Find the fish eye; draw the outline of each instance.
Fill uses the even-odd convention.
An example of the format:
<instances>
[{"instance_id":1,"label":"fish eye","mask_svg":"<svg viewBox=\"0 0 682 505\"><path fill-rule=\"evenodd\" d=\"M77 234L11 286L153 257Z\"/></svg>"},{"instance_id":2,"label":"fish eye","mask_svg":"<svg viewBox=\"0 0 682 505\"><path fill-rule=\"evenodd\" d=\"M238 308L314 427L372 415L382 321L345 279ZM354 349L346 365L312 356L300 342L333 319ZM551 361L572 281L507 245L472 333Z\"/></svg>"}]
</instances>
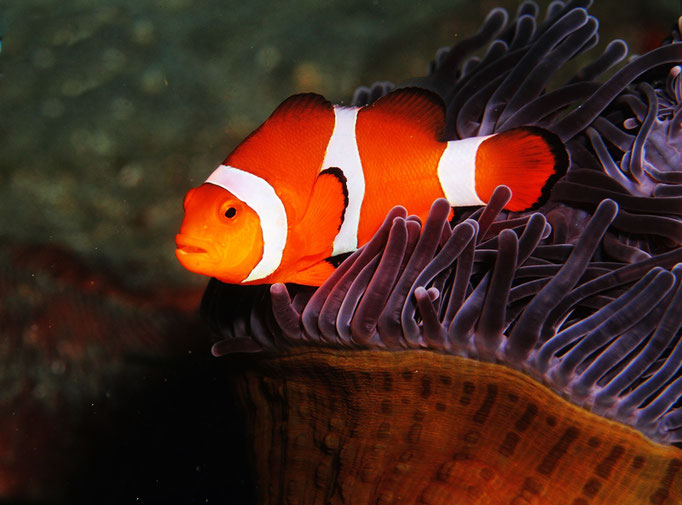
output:
<instances>
[{"instance_id":1,"label":"fish eye","mask_svg":"<svg viewBox=\"0 0 682 505\"><path fill-rule=\"evenodd\" d=\"M217 217L227 224L228 223L232 224L239 220L239 217L242 210L242 207L239 201L234 201L236 200L231 198L223 202L217 210L218 212Z\"/></svg>"}]
</instances>

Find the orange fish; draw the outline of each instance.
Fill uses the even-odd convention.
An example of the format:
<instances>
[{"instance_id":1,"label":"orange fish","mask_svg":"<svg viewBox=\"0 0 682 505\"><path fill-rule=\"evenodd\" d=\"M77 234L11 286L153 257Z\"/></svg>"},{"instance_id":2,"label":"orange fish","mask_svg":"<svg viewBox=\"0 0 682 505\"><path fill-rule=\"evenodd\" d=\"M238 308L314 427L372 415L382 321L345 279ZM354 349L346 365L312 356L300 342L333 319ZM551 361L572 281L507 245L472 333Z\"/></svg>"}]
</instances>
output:
<instances>
[{"instance_id":1,"label":"orange fish","mask_svg":"<svg viewBox=\"0 0 682 505\"><path fill-rule=\"evenodd\" d=\"M260 127L248 136L201 186L188 191L184 202L185 216L176 241L176 256L186 269L233 284L289 282L319 286L334 270L334 257L356 250L372 237L391 208L399 204L424 220L434 199L446 198L452 206L485 205L497 185L508 185L514 195L505 208L519 212L539 205L552 182L566 171L569 159L563 143L552 133L536 127L523 127L492 135L449 141L440 140L445 124L445 107L439 96L419 88L400 88L366 107L335 106L316 93L295 95L284 101Z\"/></svg>"}]
</instances>

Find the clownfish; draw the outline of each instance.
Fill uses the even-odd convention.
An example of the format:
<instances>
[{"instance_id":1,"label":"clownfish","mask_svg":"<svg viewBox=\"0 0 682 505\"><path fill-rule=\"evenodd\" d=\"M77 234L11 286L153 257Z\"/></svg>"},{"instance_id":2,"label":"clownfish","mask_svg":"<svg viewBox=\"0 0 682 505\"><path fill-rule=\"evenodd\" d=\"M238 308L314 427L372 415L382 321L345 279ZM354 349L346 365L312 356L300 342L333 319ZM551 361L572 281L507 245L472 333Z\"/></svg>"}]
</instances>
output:
<instances>
[{"instance_id":1,"label":"clownfish","mask_svg":"<svg viewBox=\"0 0 682 505\"><path fill-rule=\"evenodd\" d=\"M561 140L551 132L535 127L522 127L491 135L448 141L439 140L445 128L445 106L437 94L418 88L401 88L364 107L335 106L319 95L311 93L295 95L285 100L260 127L250 134L200 186L189 191L184 200L185 216L176 239L176 256L185 269L233 284L289 282L318 286L334 272L335 257L355 250L372 238L390 209L398 204L424 220L435 199L446 198L453 207L485 205L497 185L508 185L513 194L505 209L519 212L541 204L552 183L566 171L569 157Z\"/></svg>"}]
</instances>

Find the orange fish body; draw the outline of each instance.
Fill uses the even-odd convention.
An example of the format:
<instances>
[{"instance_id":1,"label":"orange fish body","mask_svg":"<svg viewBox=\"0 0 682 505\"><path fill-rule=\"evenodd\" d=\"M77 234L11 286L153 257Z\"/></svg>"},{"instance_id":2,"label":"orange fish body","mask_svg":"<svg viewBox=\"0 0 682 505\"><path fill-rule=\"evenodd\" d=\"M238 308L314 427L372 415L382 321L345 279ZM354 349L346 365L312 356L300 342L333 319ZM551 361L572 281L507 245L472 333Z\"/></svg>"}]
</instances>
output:
<instances>
[{"instance_id":1,"label":"orange fish body","mask_svg":"<svg viewBox=\"0 0 682 505\"><path fill-rule=\"evenodd\" d=\"M183 266L194 272L215 277L224 282L248 284L287 282L318 286L335 270L330 258L353 251L367 242L380 226L390 208L402 204L410 213L425 219L433 200L445 197L452 206L484 205L497 185L509 185L513 195L506 208L512 211L526 210L540 203L550 184L567 169L568 154L557 136L539 128L519 128L488 136L449 141L439 140L445 126L444 103L433 93L417 88L405 88L392 92L369 107L336 107L317 94L294 95L283 102L267 121L242 142L200 187L190 190L185 199L185 217L176 240L176 255Z\"/></svg>"}]
</instances>

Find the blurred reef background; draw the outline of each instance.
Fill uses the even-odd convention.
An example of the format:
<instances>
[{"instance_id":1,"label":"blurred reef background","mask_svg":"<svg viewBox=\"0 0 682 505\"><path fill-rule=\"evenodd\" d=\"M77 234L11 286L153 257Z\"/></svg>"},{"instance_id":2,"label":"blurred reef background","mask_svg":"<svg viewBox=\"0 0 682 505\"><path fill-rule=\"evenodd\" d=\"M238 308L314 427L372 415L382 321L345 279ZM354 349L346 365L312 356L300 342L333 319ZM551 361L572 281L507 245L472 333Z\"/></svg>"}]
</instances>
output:
<instances>
[{"instance_id":1,"label":"blurred reef background","mask_svg":"<svg viewBox=\"0 0 682 505\"><path fill-rule=\"evenodd\" d=\"M340 104L349 100L356 86L379 80L399 82L424 74L435 50L474 33L489 10L500 5L514 12L520 1L494 0L294 1L134 0L5 0L0 3L0 233L0 501L34 503L247 504L251 497L239 436L239 423L224 384L227 374L220 360L209 357L210 337L195 313L207 279L185 272L174 258L174 237L182 218L182 198L189 188L201 184L226 155L288 95L313 90ZM659 45L679 14L677 0L598 0L590 12L601 21L599 51L613 38L625 38L633 55Z\"/></svg>"}]
</instances>

